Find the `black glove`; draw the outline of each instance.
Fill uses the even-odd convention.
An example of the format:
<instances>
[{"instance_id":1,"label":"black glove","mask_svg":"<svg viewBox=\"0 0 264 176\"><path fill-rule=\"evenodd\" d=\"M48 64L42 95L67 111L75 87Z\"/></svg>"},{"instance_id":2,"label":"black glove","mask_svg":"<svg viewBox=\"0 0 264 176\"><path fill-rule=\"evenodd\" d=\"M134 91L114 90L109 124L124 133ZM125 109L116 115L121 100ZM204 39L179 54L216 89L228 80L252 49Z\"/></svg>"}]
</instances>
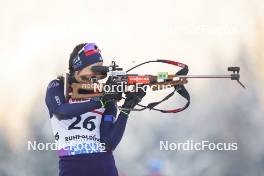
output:
<instances>
[{"instance_id":1,"label":"black glove","mask_svg":"<svg viewBox=\"0 0 264 176\"><path fill-rule=\"evenodd\" d=\"M146 94L145 90L139 89L138 92L127 92L126 94L126 98L124 104L122 106L122 111L126 113L127 114L129 114L131 109L132 109L140 102L141 102L142 99Z\"/></svg>"},{"instance_id":2,"label":"black glove","mask_svg":"<svg viewBox=\"0 0 264 176\"><path fill-rule=\"evenodd\" d=\"M116 101L120 100L120 97L122 97L122 93L112 92L105 92L102 97L101 99L103 102L104 103L110 102L111 101L115 101L116 99Z\"/></svg>"},{"instance_id":3,"label":"black glove","mask_svg":"<svg viewBox=\"0 0 264 176\"><path fill-rule=\"evenodd\" d=\"M101 101L103 104L103 106L107 104L108 102L117 101L118 101L122 99L122 92L118 92L117 90L111 90L112 91L104 92L102 98L101 96ZM105 86L109 86L112 89L112 87L114 87L113 85L117 86L117 83L112 82L112 81L111 77L109 77L105 85Z\"/></svg>"}]
</instances>

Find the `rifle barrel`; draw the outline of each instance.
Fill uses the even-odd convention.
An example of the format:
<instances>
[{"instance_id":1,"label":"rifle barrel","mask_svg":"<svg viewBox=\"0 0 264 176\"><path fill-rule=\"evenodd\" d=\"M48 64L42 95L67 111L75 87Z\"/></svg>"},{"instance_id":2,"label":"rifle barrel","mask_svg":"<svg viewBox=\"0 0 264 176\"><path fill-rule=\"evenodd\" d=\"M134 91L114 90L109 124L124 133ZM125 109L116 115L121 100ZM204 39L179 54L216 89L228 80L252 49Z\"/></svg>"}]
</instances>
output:
<instances>
[{"instance_id":1,"label":"rifle barrel","mask_svg":"<svg viewBox=\"0 0 264 176\"><path fill-rule=\"evenodd\" d=\"M184 76L177 76L175 77L184 78L231 78L231 75L188 75Z\"/></svg>"}]
</instances>

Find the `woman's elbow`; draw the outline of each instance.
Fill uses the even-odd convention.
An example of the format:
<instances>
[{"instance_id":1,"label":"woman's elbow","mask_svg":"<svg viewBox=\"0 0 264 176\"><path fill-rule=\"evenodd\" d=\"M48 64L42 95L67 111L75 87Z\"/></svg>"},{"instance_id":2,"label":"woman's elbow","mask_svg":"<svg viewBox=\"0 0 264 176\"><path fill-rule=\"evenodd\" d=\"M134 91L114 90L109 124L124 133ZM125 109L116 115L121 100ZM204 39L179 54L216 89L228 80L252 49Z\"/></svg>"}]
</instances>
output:
<instances>
[{"instance_id":1,"label":"woman's elbow","mask_svg":"<svg viewBox=\"0 0 264 176\"><path fill-rule=\"evenodd\" d=\"M56 118L60 121L62 120L66 120L71 118L73 117L70 117L64 114L60 113L53 113Z\"/></svg>"}]
</instances>

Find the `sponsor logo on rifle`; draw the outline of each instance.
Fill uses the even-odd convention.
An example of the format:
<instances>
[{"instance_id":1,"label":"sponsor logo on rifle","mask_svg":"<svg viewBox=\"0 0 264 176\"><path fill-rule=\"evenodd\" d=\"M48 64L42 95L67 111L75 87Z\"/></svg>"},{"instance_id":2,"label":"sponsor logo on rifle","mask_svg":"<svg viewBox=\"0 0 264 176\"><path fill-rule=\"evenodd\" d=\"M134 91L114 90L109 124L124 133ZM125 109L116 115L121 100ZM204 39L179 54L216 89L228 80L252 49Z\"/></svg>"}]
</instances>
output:
<instances>
[{"instance_id":1,"label":"sponsor logo on rifle","mask_svg":"<svg viewBox=\"0 0 264 176\"><path fill-rule=\"evenodd\" d=\"M145 76L129 76L128 79L128 83L131 84L139 83L144 84L149 84L150 82L149 77Z\"/></svg>"}]
</instances>

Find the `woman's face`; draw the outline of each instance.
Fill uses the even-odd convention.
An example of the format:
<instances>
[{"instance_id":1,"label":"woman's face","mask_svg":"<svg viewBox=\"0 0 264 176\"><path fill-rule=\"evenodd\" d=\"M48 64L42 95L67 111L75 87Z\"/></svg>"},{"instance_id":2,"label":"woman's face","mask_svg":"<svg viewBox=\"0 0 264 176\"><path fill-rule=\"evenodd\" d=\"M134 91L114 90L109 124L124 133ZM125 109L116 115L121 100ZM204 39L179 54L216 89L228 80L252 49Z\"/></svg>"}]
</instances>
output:
<instances>
[{"instance_id":1,"label":"woman's face","mask_svg":"<svg viewBox=\"0 0 264 176\"><path fill-rule=\"evenodd\" d=\"M85 83L90 82L86 80L88 79L84 79L87 77L96 76L99 74L97 73L92 71L91 68L94 66L102 66L103 64L103 62L97 62L97 63L90 65L86 67L79 71L75 71L74 76L77 81L81 83Z\"/></svg>"}]
</instances>

